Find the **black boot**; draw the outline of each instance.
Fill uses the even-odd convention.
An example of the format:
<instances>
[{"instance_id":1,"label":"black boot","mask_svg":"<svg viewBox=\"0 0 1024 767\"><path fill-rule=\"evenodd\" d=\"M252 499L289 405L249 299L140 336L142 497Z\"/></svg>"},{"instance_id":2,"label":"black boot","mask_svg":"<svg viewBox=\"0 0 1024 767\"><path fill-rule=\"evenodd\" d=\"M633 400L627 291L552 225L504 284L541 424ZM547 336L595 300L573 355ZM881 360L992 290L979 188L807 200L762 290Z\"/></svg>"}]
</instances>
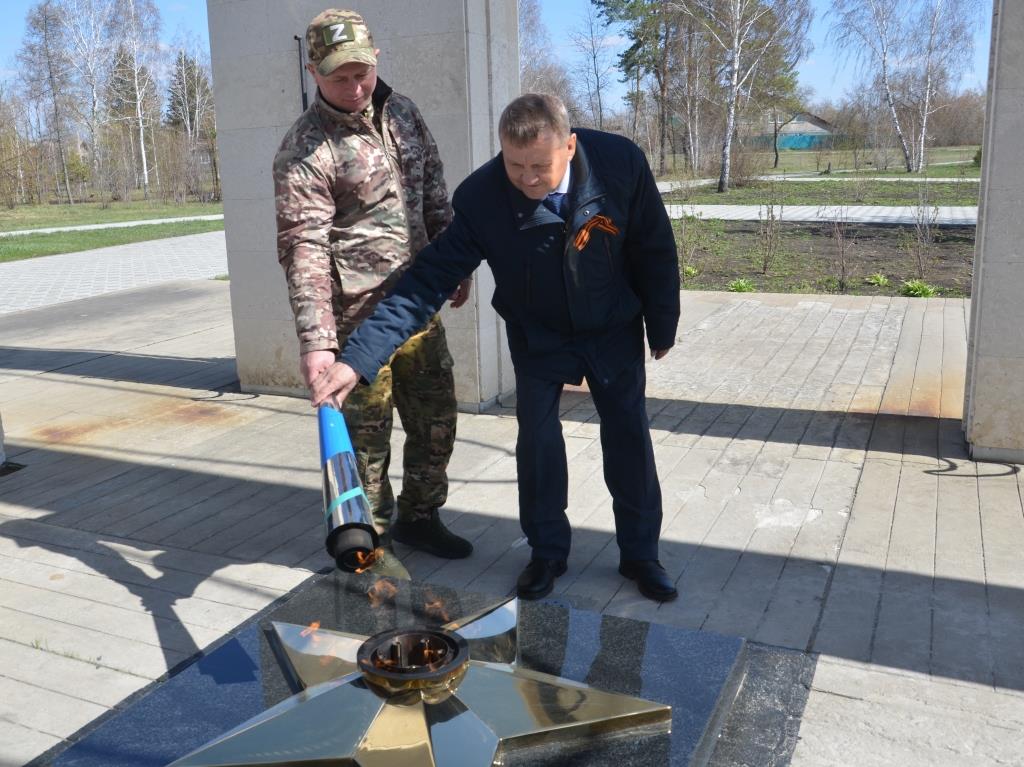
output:
<instances>
[{"instance_id":1,"label":"black boot","mask_svg":"<svg viewBox=\"0 0 1024 767\"><path fill-rule=\"evenodd\" d=\"M395 540L419 550L447 559L459 559L467 557L472 553L473 547L471 542L450 532L440 520L438 510L433 509L429 518L407 521L397 520L391 528L391 537Z\"/></svg>"}]
</instances>

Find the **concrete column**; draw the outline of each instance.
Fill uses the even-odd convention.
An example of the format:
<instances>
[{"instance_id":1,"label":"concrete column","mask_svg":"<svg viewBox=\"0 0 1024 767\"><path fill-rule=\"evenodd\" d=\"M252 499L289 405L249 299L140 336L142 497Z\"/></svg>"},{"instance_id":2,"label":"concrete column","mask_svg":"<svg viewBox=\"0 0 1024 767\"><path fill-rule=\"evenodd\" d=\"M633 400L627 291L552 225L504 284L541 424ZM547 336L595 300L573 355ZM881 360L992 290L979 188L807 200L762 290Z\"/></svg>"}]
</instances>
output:
<instances>
[{"instance_id":1,"label":"concrete column","mask_svg":"<svg viewBox=\"0 0 1024 767\"><path fill-rule=\"evenodd\" d=\"M975 459L1024 463L1024 276L1024 217L1020 216L1024 201L1024 155L1021 151L1021 138L1024 134L1024 4L1016 0L995 0L981 180L981 192L973 280L963 427Z\"/></svg>"},{"instance_id":2,"label":"concrete column","mask_svg":"<svg viewBox=\"0 0 1024 767\"><path fill-rule=\"evenodd\" d=\"M276 260L273 189L271 163L281 138L302 110L296 35L303 38L309 19L331 4L325 0L207 0L210 35L237 365L243 391L305 394L299 375L297 344L282 271ZM498 152L497 121L502 107L518 93L518 37L516 0L364 0L352 6L364 16L380 50L378 73L390 85L417 102L439 146L450 191L472 170ZM490 305L493 279L486 265L478 271L471 301L459 310L444 309L443 316L456 366L456 394L461 407L474 412L515 387L502 324ZM306 88L311 100L316 86L307 75Z\"/></svg>"}]
</instances>

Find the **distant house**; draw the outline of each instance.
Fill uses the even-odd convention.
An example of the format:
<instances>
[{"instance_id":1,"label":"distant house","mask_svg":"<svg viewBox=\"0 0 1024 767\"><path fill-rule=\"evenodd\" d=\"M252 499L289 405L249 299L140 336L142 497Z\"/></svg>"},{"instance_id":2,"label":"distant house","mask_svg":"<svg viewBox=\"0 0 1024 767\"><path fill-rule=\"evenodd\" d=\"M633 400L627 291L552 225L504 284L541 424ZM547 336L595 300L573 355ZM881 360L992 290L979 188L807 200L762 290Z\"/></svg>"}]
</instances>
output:
<instances>
[{"instance_id":1,"label":"distant house","mask_svg":"<svg viewBox=\"0 0 1024 767\"><path fill-rule=\"evenodd\" d=\"M833 125L822 118L807 112L796 114L793 119L780 128L778 144L779 149L816 149L831 146L835 133ZM771 142L771 134L767 138Z\"/></svg>"},{"instance_id":2,"label":"distant house","mask_svg":"<svg viewBox=\"0 0 1024 767\"><path fill-rule=\"evenodd\" d=\"M833 125L826 120L808 112L802 112L795 115L779 129L778 149L809 150L831 147L836 136ZM773 146L774 132L774 123L772 115L766 112L752 119L737 120L737 134L744 145L763 150L771 150ZM788 116L780 115L779 120L785 120Z\"/></svg>"}]
</instances>

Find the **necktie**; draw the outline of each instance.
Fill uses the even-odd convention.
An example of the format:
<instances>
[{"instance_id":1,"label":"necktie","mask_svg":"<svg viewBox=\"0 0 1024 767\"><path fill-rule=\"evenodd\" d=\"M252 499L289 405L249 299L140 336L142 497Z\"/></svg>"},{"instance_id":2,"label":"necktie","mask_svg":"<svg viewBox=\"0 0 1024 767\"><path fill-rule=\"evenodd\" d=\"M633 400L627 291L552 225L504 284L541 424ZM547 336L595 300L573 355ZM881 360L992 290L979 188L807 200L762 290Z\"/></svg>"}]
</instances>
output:
<instances>
[{"instance_id":1,"label":"necktie","mask_svg":"<svg viewBox=\"0 0 1024 767\"><path fill-rule=\"evenodd\" d=\"M566 193L552 192L547 195L543 202L546 207L560 217L564 217L564 212Z\"/></svg>"}]
</instances>

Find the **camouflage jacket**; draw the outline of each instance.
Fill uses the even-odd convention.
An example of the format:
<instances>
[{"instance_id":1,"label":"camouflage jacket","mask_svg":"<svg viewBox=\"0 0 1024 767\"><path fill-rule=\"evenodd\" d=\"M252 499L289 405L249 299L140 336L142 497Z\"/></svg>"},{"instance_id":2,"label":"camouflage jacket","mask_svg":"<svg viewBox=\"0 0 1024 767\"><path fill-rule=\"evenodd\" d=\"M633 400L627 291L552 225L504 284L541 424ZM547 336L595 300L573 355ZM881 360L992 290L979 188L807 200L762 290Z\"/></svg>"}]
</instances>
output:
<instances>
[{"instance_id":1,"label":"camouflage jacket","mask_svg":"<svg viewBox=\"0 0 1024 767\"><path fill-rule=\"evenodd\" d=\"M379 80L372 100L382 131L365 115L342 112L329 105L318 93L315 103L303 113L285 136L275 158L273 170L276 197L278 258L286 273L289 297L295 318L301 353L317 350L339 350L339 343L369 314L411 262L415 254L446 227L451 217L443 170L435 142L414 103Z\"/></svg>"}]
</instances>

